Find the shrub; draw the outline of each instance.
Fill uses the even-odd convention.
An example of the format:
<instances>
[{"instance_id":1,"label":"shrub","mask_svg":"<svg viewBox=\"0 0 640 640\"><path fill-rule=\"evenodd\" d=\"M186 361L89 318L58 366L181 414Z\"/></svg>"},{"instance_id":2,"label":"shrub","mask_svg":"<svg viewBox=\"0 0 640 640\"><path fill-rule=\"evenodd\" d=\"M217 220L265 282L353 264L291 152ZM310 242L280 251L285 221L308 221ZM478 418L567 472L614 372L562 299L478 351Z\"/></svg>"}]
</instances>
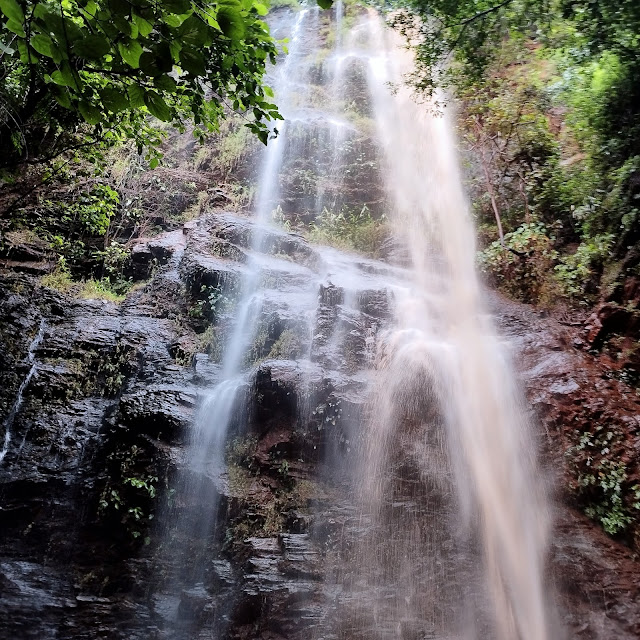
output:
<instances>
[{"instance_id":1,"label":"shrub","mask_svg":"<svg viewBox=\"0 0 640 640\"><path fill-rule=\"evenodd\" d=\"M359 212L345 208L338 212L325 208L315 221L311 225L307 236L311 242L333 246L341 249L352 250L374 257L380 256L384 242L388 236L384 219L373 218L370 211L365 204Z\"/></svg>"},{"instance_id":2,"label":"shrub","mask_svg":"<svg viewBox=\"0 0 640 640\"><path fill-rule=\"evenodd\" d=\"M593 430L576 434L578 438L577 443L568 449L565 453L573 479L572 484L587 516L599 522L607 533L614 535L625 531L637 518L640 513L640 487L636 484L631 484L629 471L626 464L620 460L620 443L624 434L614 426L597 425Z\"/></svg>"},{"instance_id":3,"label":"shrub","mask_svg":"<svg viewBox=\"0 0 640 640\"><path fill-rule=\"evenodd\" d=\"M581 243L574 254L562 257L559 264L555 266L555 277L566 295L575 299L582 299L589 297L597 291L597 286L603 263L609 256L615 237L611 234L603 234Z\"/></svg>"},{"instance_id":4,"label":"shrub","mask_svg":"<svg viewBox=\"0 0 640 640\"><path fill-rule=\"evenodd\" d=\"M520 299L531 303L548 302L547 297L552 293L553 281L549 276L553 271L553 266L557 258L557 253L553 248L552 238L547 235L546 227L539 223L527 223L504 236L504 247L499 241L495 241L478 254L479 265L483 273L487 275L491 282L513 298Z\"/></svg>"}]
</instances>

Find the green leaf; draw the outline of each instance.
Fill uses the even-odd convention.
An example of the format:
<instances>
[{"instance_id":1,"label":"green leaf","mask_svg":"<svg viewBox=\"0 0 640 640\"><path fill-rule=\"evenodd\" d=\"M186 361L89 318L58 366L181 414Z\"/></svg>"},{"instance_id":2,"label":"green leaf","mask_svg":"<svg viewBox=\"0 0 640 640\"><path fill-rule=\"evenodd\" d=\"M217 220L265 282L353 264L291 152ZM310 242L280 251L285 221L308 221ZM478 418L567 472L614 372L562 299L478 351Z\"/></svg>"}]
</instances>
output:
<instances>
[{"instance_id":1,"label":"green leaf","mask_svg":"<svg viewBox=\"0 0 640 640\"><path fill-rule=\"evenodd\" d=\"M0 0L0 9L5 16L11 21L19 22L21 26L24 21L24 14L21 7L16 0Z\"/></svg>"},{"instance_id":2,"label":"green leaf","mask_svg":"<svg viewBox=\"0 0 640 640\"><path fill-rule=\"evenodd\" d=\"M54 58L53 51L53 46L54 46L50 37L44 34L37 34L30 39L30 43L34 50L40 54L50 58Z\"/></svg>"},{"instance_id":3,"label":"green leaf","mask_svg":"<svg viewBox=\"0 0 640 640\"><path fill-rule=\"evenodd\" d=\"M102 120L103 116L100 110L96 107L85 101L81 101L78 107L81 114L85 121L92 125L98 124Z\"/></svg>"},{"instance_id":4,"label":"green leaf","mask_svg":"<svg viewBox=\"0 0 640 640\"><path fill-rule=\"evenodd\" d=\"M20 61L25 64L29 64L31 60L30 57L30 52L29 48L24 40L19 39L17 43L17 47L20 57Z\"/></svg>"},{"instance_id":5,"label":"green leaf","mask_svg":"<svg viewBox=\"0 0 640 640\"><path fill-rule=\"evenodd\" d=\"M144 101L145 90L138 85L134 84L129 86L128 91L128 95L131 107L135 108L139 108L145 106L145 99Z\"/></svg>"},{"instance_id":6,"label":"green leaf","mask_svg":"<svg viewBox=\"0 0 640 640\"><path fill-rule=\"evenodd\" d=\"M73 43L73 51L78 57L86 59L99 59L106 55L110 50L110 45L107 39L99 35L88 35Z\"/></svg>"},{"instance_id":7,"label":"green leaf","mask_svg":"<svg viewBox=\"0 0 640 640\"><path fill-rule=\"evenodd\" d=\"M133 19L138 29L140 35L145 38L153 31L153 24L144 18L134 13Z\"/></svg>"},{"instance_id":8,"label":"green leaf","mask_svg":"<svg viewBox=\"0 0 640 640\"><path fill-rule=\"evenodd\" d=\"M259 16L264 16L268 14L268 7L260 2L254 2L254 4L253 5L257 12Z\"/></svg>"},{"instance_id":9,"label":"green leaf","mask_svg":"<svg viewBox=\"0 0 640 640\"><path fill-rule=\"evenodd\" d=\"M107 87L98 91L106 110L113 112L117 112L125 110L130 107L130 103L128 97L116 89Z\"/></svg>"},{"instance_id":10,"label":"green leaf","mask_svg":"<svg viewBox=\"0 0 640 640\"><path fill-rule=\"evenodd\" d=\"M179 15L187 13L191 10L191 0L165 0L162 4L163 8L168 12Z\"/></svg>"},{"instance_id":11,"label":"green leaf","mask_svg":"<svg viewBox=\"0 0 640 640\"><path fill-rule=\"evenodd\" d=\"M207 24L212 27L217 31L221 31L220 25L219 24L215 18L211 14L207 14L206 17Z\"/></svg>"},{"instance_id":12,"label":"green leaf","mask_svg":"<svg viewBox=\"0 0 640 640\"><path fill-rule=\"evenodd\" d=\"M166 24L172 28L176 28L181 26L186 18L182 16L174 14L167 14L163 19Z\"/></svg>"},{"instance_id":13,"label":"green leaf","mask_svg":"<svg viewBox=\"0 0 640 640\"><path fill-rule=\"evenodd\" d=\"M172 93L177 90L177 85L175 81L171 76L166 75L162 75L154 79L154 85L160 90Z\"/></svg>"},{"instance_id":14,"label":"green leaf","mask_svg":"<svg viewBox=\"0 0 640 640\"><path fill-rule=\"evenodd\" d=\"M173 117L173 111L159 94L153 91L149 91L145 93L144 100L145 105L154 116L160 120L167 122L171 121Z\"/></svg>"},{"instance_id":15,"label":"green leaf","mask_svg":"<svg viewBox=\"0 0 640 640\"><path fill-rule=\"evenodd\" d=\"M116 15L111 14L108 18L117 29L120 33L126 36L135 37L133 33L133 25L128 21L128 16Z\"/></svg>"},{"instance_id":16,"label":"green leaf","mask_svg":"<svg viewBox=\"0 0 640 640\"><path fill-rule=\"evenodd\" d=\"M174 63L178 63L180 59L180 52L182 48L182 44L173 40L170 44L170 50Z\"/></svg>"},{"instance_id":17,"label":"green leaf","mask_svg":"<svg viewBox=\"0 0 640 640\"><path fill-rule=\"evenodd\" d=\"M323 9L330 9L333 5L333 0L316 0L319 7Z\"/></svg>"},{"instance_id":18,"label":"green leaf","mask_svg":"<svg viewBox=\"0 0 640 640\"><path fill-rule=\"evenodd\" d=\"M118 49L122 58L127 64L133 68L138 68L139 66L140 57L143 53L143 49L139 42L134 40L124 44L118 44Z\"/></svg>"},{"instance_id":19,"label":"green leaf","mask_svg":"<svg viewBox=\"0 0 640 640\"><path fill-rule=\"evenodd\" d=\"M171 71L173 67L173 60L169 45L165 43L160 43L153 46L151 51L145 51L140 58L140 67L144 73L152 77L155 77Z\"/></svg>"},{"instance_id":20,"label":"green leaf","mask_svg":"<svg viewBox=\"0 0 640 640\"><path fill-rule=\"evenodd\" d=\"M199 52L189 49L185 49L180 52L180 64L185 71L195 76L200 76L206 74L206 66L204 58Z\"/></svg>"},{"instance_id":21,"label":"green leaf","mask_svg":"<svg viewBox=\"0 0 640 640\"><path fill-rule=\"evenodd\" d=\"M190 46L199 49L209 44L211 40L210 31L206 24L196 15L191 15L182 25L178 33L180 41L186 46Z\"/></svg>"},{"instance_id":22,"label":"green leaf","mask_svg":"<svg viewBox=\"0 0 640 640\"><path fill-rule=\"evenodd\" d=\"M9 19L6 24L7 29L22 38L25 38L26 36L23 26L23 22L13 19Z\"/></svg>"},{"instance_id":23,"label":"green leaf","mask_svg":"<svg viewBox=\"0 0 640 640\"><path fill-rule=\"evenodd\" d=\"M57 43L63 43L67 41L66 26L66 22L62 20L61 16L57 14L42 3L37 3L33 12L34 21L41 32L52 36L53 41ZM63 45L62 50L67 49Z\"/></svg>"},{"instance_id":24,"label":"green leaf","mask_svg":"<svg viewBox=\"0 0 640 640\"><path fill-rule=\"evenodd\" d=\"M50 77L51 81L57 85L62 86L73 86L68 84L64 76L61 71L57 70L52 73Z\"/></svg>"},{"instance_id":25,"label":"green leaf","mask_svg":"<svg viewBox=\"0 0 640 640\"><path fill-rule=\"evenodd\" d=\"M59 104L65 108L70 109L72 105L69 93L65 88L56 86L54 85L51 90L53 94L55 99Z\"/></svg>"},{"instance_id":26,"label":"green leaf","mask_svg":"<svg viewBox=\"0 0 640 640\"><path fill-rule=\"evenodd\" d=\"M149 167L152 169L155 169L159 164L159 159L156 157L155 157L151 159L149 163Z\"/></svg>"},{"instance_id":27,"label":"green leaf","mask_svg":"<svg viewBox=\"0 0 640 640\"><path fill-rule=\"evenodd\" d=\"M93 17L96 14L98 7L95 1L93 0L89 0L85 6L84 11Z\"/></svg>"},{"instance_id":28,"label":"green leaf","mask_svg":"<svg viewBox=\"0 0 640 640\"><path fill-rule=\"evenodd\" d=\"M60 86L70 87L77 90L79 88L76 76L74 74L68 62L64 61L60 66L60 68L51 74L51 80L56 84Z\"/></svg>"},{"instance_id":29,"label":"green leaf","mask_svg":"<svg viewBox=\"0 0 640 640\"><path fill-rule=\"evenodd\" d=\"M143 73L148 76L153 77L159 76L164 72L157 63L158 61L156 57L153 53L149 51L144 51L140 57L139 66Z\"/></svg>"},{"instance_id":30,"label":"green leaf","mask_svg":"<svg viewBox=\"0 0 640 640\"><path fill-rule=\"evenodd\" d=\"M246 34L246 27L239 7L228 5L223 5L218 8L217 20L224 35L235 41L239 41L243 40Z\"/></svg>"}]
</instances>

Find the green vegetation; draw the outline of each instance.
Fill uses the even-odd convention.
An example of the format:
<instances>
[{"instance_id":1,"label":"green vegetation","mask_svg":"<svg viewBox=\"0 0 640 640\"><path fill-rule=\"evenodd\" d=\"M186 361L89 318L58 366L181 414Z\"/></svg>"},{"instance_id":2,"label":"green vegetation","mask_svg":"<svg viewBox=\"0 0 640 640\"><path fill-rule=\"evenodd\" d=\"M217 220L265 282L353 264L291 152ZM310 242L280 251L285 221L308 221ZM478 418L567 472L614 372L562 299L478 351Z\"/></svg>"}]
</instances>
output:
<instances>
[{"instance_id":1,"label":"green vegetation","mask_svg":"<svg viewBox=\"0 0 640 640\"><path fill-rule=\"evenodd\" d=\"M0 175L0 253L7 258L25 247L41 261L58 262L58 268L44 279L43 284L86 296L120 300L132 285L130 265L131 238L153 234L201 214L209 204L212 178L222 184L214 193L232 208L242 208L251 197L250 188L240 180L226 181L254 147L254 140L268 141L267 121L281 118L271 100L273 91L263 83L266 66L275 62L280 49L263 18L270 7L259 0L227 0L202 4L187 0L108 2L101 0L1 0L0 5ZM207 144L193 150L177 134L186 133ZM151 171L169 149L172 155L156 173ZM204 180L198 172L211 173Z\"/></svg>"},{"instance_id":2,"label":"green vegetation","mask_svg":"<svg viewBox=\"0 0 640 640\"><path fill-rule=\"evenodd\" d=\"M301 6L299 0L270 0L269 6L273 9L284 7L289 7L293 9L299 9Z\"/></svg>"},{"instance_id":3,"label":"green vegetation","mask_svg":"<svg viewBox=\"0 0 640 640\"><path fill-rule=\"evenodd\" d=\"M299 334L295 331L290 329L285 329L274 343L267 356L268 359L296 359L302 354L303 340Z\"/></svg>"},{"instance_id":4,"label":"green vegetation","mask_svg":"<svg viewBox=\"0 0 640 640\"><path fill-rule=\"evenodd\" d=\"M234 517L229 520L225 538L225 546L230 547L241 544L247 538L253 536L267 537L274 536L287 529L287 519L292 518L299 518L301 513L308 512L311 499L323 499L325 493L323 487L316 482L302 478L292 472L293 463L279 454L271 452L266 461L259 453L259 440L253 433L245 436L237 436L227 444L225 455L227 467L227 479L229 491L243 508L239 509Z\"/></svg>"},{"instance_id":5,"label":"green vegetation","mask_svg":"<svg viewBox=\"0 0 640 640\"><path fill-rule=\"evenodd\" d=\"M578 438L577 444L567 450L566 454L573 477L574 488L587 516L601 523L606 532L612 535L623 533L640 514L640 485L631 484L626 463L619 459L620 448L622 436L618 429L597 424L592 431L577 434Z\"/></svg>"},{"instance_id":6,"label":"green vegetation","mask_svg":"<svg viewBox=\"0 0 640 640\"><path fill-rule=\"evenodd\" d=\"M142 540L146 546L150 541L149 528L154 516L155 501L157 496L158 478L157 471L149 462L142 447L134 444L129 447L121 447L109 454L107 458L109 472L107 480L100 494L98 505L98 514L107 524L112 523L112 533L117 537L124 537L134 541Z\"/></svg>"},{"instance_id":7,"label":"green vegetation","mask_svg":"<svg viewBox=\"0 0 640 640\"><path fill-rule=\"evenodd\" d=\"M521 297L532 302L549 302L555 289L549 281L547 276L558 254L553 248L552 240L548 237L545 227L540 223L525 223L512 232L505 234L502 242L497 239L479 254L480 267L491 279L492 283L516 298Z\"/></svg>"},{"instance_id":8,"label":"green vegetation","mask_svg":"<svg viewBox=\"0 0 640 640\"><path fill-rule=\"evenodd\" d=\"M604 293L611 296L622 290L625 279L640 273L640 221L638 213L640 186L640 91L637 79L640 66L640 13L636 2L569 0L508 0L494 3L478 0L462 3L446 0L409 0L395 4L401 11L390 14L390 22L412 39L417 61L412 80L417 89L438 98L437 87L446 87L460 102L460 123L474 169L470 175L475 212L486 244L498 239L506 255L495 245L488 246L479 259L487 274L512 295L536 303L541 295L529 287L530 277L519 278L523 285L521 290L505 276L509 270L540 275L540 251L529 248L516 255L509 244L526 238L533 243L531 225L537 225L536 238L558 253L545 249L547 288L575 303L592 304Z\"/></svg>"},{"instance_id":9,"label":"green vegetation","mask_svg":"<svg viewBox=\"0 0 640 640\"><path fill-rule=\"evenodd\" d=\"M253 141L250 131L242 125L242 118L236 116L228 119L220 125L219 130L213 138L214 145L201 146L194 159L194 166L197 171L213 171L226 181L244 158L252 146Z\"/></svg>"},{"instance_id":10,"label":"green vegetation","mask_svg":"<svg viewBox=\"0 0 640 640\"><path fill-rule=\"evenodd\" d=\"M64 152L97 144L112 145L125 138L134 139L140 153L146 148L152 167L158 163L160 133L147 117L148 113L183 130L187 121L195 122L197 137L217 128L226 104L252 117L245 124L266 143L268 131L264 120L280 117L274 105L267 99L271 92L261 84L267 61L275 62L277 48L262 17L269 8L257 0L232 0L200 4L185 0L120 2L29 0L3 0L0 7L4 19L0 28L3 79L1 132L1 167L12 168L19 164L52 158Z\"/></svg>"},{"instance_id":11,"label":"green vegetation","mask_svg":"<svg viewBox=\"0 0 640 640\"><path fill-rule=\"evenodd\" d=\"M311 225L307 237L312 242L333 246L342 249L351 250L374 257L380 257L383 245L388 236L384 219L375 219L365 204L361 210L351 210L345 207L338 212L324 208L322 212Z\"/></svg>"},{"instance_id":12,"label":"green vegetation","mask_svg":"<svg viewBox=\"0 0 640 640\"><path fill-rule=\"evenodd\" d=\"M489 281L513 298L553 308L591 307L603 302L611 315L587 347L595 354L600 350L617 369L611 375L637 385L637 284L640 273L640 6L635 0L509 0L491 2L484 0L398 0L388 18L412 43L417 62L411 80L417 90L429 95L436 110L444 95L455 97L474 215L480 232L479 266ZM577 433L566 453L566 470L575 502L610 534L636 538L640 514L640 493L628 426L611 426L595 422L589 432Z\"/></svg>"},{"instance_id":13,"label":"green vegetation","mask_svg":"<svg viewBox=\"0 0 640 640\"><path fill-rule=\"evenodd\" d=\"M64 258L60 258L55 270L41 278L41 282L42 286L52 288L63 293L71 294L79 298L94 299L102 299L114 302L122 302L125 298L126 294L122 289L122 285L115 287L111 280L105 277L97 280L92 278L77 282L72 279L71 274L66 266L66 262Z\"/></svg>"},{"instance_id":14,"label":"green vegetation","mask_svg":"<svg viewBox=\"0 0 640 640\"><path fill-rule=\"evenodd\" d=\"M229 309L233 303L233 299L230 296L232 292L224 290L222 286L212 286L202 285L198 296L189 309L189 314L192 319L207 319L209 322L216 323L220 315Z\"/></svg>"},{"instance_id":15,"label":"green vegetation","mask_svg":"<svg viewBox=\"0 0 640 640\"><path fill-rule=\"evenodd\" d=\"M90 279L82 283L82 286L79 292L79 297L90 299L102 299L114 302L122 302L126 295L117 293L112 290L110 281L106 278L104 279L96 280Z\"/></svg>"},{"instance_id":16,"label":"green vegetation","mask_svg":"<svg viewBox=\"0 0 640 640\"><path fill-rule=\"evenodd\" d=\"M199 336L199 351L209 355L213 362L220 362L223 354L223 347L220 328L212 325L209 325L205 331Z\"/></svg>"}]
</instances>

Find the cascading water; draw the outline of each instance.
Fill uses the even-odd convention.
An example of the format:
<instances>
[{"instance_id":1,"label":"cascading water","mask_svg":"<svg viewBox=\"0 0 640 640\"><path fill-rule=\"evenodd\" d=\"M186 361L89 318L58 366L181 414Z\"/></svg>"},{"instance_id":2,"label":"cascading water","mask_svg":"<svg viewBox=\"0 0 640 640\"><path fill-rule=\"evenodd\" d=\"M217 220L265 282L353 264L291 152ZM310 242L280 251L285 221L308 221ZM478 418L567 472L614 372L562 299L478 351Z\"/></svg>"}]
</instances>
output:
<instances>
[{"instance_id":1,"label":"cascading water","mask_svg":"<svg viewBox=\"0 0 640 640\"><path fill-rule=\"evenodd\" d=\"M23 402L23 395L29 384L36 370L35 353L43 338L46 326L44 318L40 322L39 329L29 347L26 359L26 363L29 367L26 375L21 383L17 393L15 401L4 423L5 432L2 449L0 451L0 462L1 464L7 454L11 438L11 432L14 421L19 412Z\"/></svg>"},{"instance_id":2,"label":"cascading water","mask_svg":"<svg viewBox=\"0 0 640 640\"><path fill-rule=\"evenodd\" d=\"M278 180L283 154L283 144L288 126L286 120L280 127L279 134L267 147L258 181L254 220L250 234L242 277L237 289L234 316L224 350L217 384L202 397L186 455L186 466L178 480L171 508L162 517L162 557L178 556L178 575L171 575L169 581L160 590L162 594L158 599L170 602L158 607L167 627L189 635L198 626L183 605L185 595L204 591L203 584L208 563L208 540L215 539L221 484L225 468L224 454L229 430L233 422L243 423L242 393L251 384L246 362L268 295L268 288L262 280L279 277L279 265L268 255L274 249L266 239L273 241L274 229L270 225L270 217L278 198L279 188ZM292 112L293 88L301 79L291 75L291 66L297 63L302 33L310 11L304 9L297 14L290 36L289 53L283 64L276 69L271 81L276 90L281 111L286 115ZM197 546L184 545L187 539L195 539Z\"/></svg>"},{"instance_id":3,"label":"cascading water","mask_svg":"<svg viewBox=\"0 0 640 640\"><path fill-rule=\"evenodd\" d=\"M483 293L474 269L475 245L447 115L437 117L403 85L403 75L410 71L411 57L382 29L378 16L372 13L366 20L370 36L361 54L369 63L368 79L378 133L385 157L387 186L393 198L393 225L398 238L408 250L412 273L409 288L397 297L397 328L387 331L380 344L379 369L363 466L361 494L364 506L373 519L374 531L350 567L356 591L366 600L366 592L375 593L367 613L351 613L350 631L372 615L377 637L458 637L543 640L551 634L544 580L548 519L534 464L534 445L506 357L482 303Z\"/></svg>"},{"instance_id":4,"label":"cascading water","mask_svg":"<svg viewBox=\"0 0 640 640\"><path fill-rule=\"evenodd\" d=\"M225 471L224 450L233 424L246 422L243 403L255 371L247 362L260 323L274 305L273 290L287 296L285 317L295 304L298 317L291 321L302 335L302 391L310 397L298 399L298 425L311 421L311 373L323 368L331 386L361 389L369 383L371 399L367 419L342 418L341 446L323 460L329 477L341 466L357 470L354 538L333 552L338 561L325 569L326 612L315 638L494 638L498 640L547 640L553 632L543 580L548 519L535 467L534 446L505 353L483 305L483 291L474 270L474 238L447 116L437 117L401 83L412 59L394 40L375 12L358 12L358 23L343 38L343 5L337 2L333 24L338 33L330 48L318 37L319 11L305 8L284 24L291 37L289 57L275 70L272 82L285 122L263 156L235 310L215 386L203 396L175 497L176 513L166 515L164 553L181 556L182 575L172 576L174 599L164 620L180 619L183 594L202 588L209 546L199 541L215 536L220 481ZM388 217L400 266L389 266L326 249L316 249L312 267L282 264L269 215L273 212L306 224L323 217L351 215L366 211ZM365 326L360 327L364 294L369 290L385 291L384 304L392 300L393 323L370 302ZM364 352L350 357L352 333L367 335ZM361 441L360 465L353 464L355 440ZM182 544L189 536L199 543L198 549ZM215 637L225 636L222 624Z\"/></svg>"}]
</instances>

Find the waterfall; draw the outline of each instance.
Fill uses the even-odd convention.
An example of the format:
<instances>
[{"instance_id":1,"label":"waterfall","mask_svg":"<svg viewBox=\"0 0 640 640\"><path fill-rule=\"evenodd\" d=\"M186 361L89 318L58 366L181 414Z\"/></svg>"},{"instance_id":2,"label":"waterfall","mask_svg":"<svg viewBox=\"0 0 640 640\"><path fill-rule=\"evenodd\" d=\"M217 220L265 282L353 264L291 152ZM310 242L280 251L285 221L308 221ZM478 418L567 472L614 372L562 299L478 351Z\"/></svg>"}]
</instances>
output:
<instances>
[{"instance_id":1,"label":"waterfall","mask_svg":"<svg viewBox=\"0 0 640 640\"><path fill-rule=\"evenodd\" d=\"M170 572L167 582L158 588L155 596L160 603L156 608L164 619L165 629L183 633L188 637L197 628L198 622L184 604L195 594L205 593L204 583L211 558L207 556L218 534L218 515L225 464L225 448L232 423L242 424L245 416L243 403L254 372L247 363L266 301L268 287L262 281L279 272L279 267L270 254L274 248L267 242L274 234L271 217L279 196L279 176L289 121L284 121L276 137L275 132L262 158L250 237L246 249L245 262L237 293L233 320L224 348L217 384L203 393L186 450L183 470L179 474L171 500L171 505L161 517L159 535L162 541L156 562L160 565L178 565L177 575ZM288 115L293 112L294 91L301 79L291 72L291 67L297 63L304 29L308 27L309 10L303 9L297 13L290 33L289 53L283 63L274 70L271 78L282 114ZM216 637L222 637L224 625L218 614ZM187 544L188 539L196 540L195 547Z\"/></svg>"},{"instance_id":2,"label":"waterfall","mask_svg":"<svg viewBox=\"0 0 640 640\"><path fill-rule=\"evenodd\" d=\"M435 115L430 105L419 102L402 80L411 69L411 55L384 29L373 11L366 20L369 26L369 83L379 140L384 151L386 183L393 200L393 231L408 251L411 263L411 285L397 301L397 324L381 341L376 392L362 475L362 498L384 529L388 505L396 489L389 478L398 448L413 456L417 478L423 486L415 491L430 507L433 518L431 540L420 529L424 524L405 514L407 531L398 538L405 548L394 553L394 567L383 566L388 576L375 584L380 587L395 585L406 599L394 610L398 620L421 618L405 609L426 607L422 617L431 617L432 633L478 638L545 640L550 634L544 573L549 519L535 464L535 444L503 345L494 330L483 301L485 294L474 269L475 248L472 223L462 185L449 113ZM440 603L419 604L425 591L440 595ZM415 568L422 563L433 576L415 576ZM436 556L436 562L424 563L421 553ZM458 548L456 553L443 553L443 544ZM376 556L364 556L360 562L376 563ZM375 539L369 550L376 551Z\"/></svg>"},{"instance_id":3,"label":"waterfall","mask_svg":"<svg viewBox=\"0 0 640 640\"><path fill-rule=\"evenodd\" d=\"M35 352L43 338L46 326L44 318L42 318L36 335L29 346L25 362L29 368L19 387L15 400L4 423L5 434L2 448L0 451L0 464L3 461L8 451L11 440L11 432L15 419L19 412L23 403L23 396L36 370Z\"/></svg>"},{"instance_id":4,"label":"waterfall","mask_svg":"<svg viewBox=\"0 0 640 640\"><path fill-rule=\"evenodd\" d=\"M256 175L256 195L233 318L226 339L216 384L203 393L174 499L179 510L164 516L164 553L181 557L182 576L173 576L175 596L165 620L180 620L180 591L203 589L208 538L217 536L220 488L225 471L225 448L234 423L247 426L246 397L256 371L247 359L261 320L273 303L268 275L287 273L292 286L284 305L300 314L303 358L297 421L303 428L311 419L311 372L320 367L335 386L352 374L347 356L350 335L362 312L362 292L383 290L392 316L390 321L379 308L359 330L367 334L364 363L348 384L369 389L366 415L342 419L342 438L348 437L347 457L337 453L324 459L328 477L347 469L354 482L353 506L359 520L357 538L339 550L335 568L326 570L327 624L315 637L364 638L451 638L511 640L547 640L553 633L545 571L549 517L536 465L535 443L504 344L494 330L475 268L474 233L458 164L450 113L437 115L402 83L413 60L374 11L354 10L356 24L343 35L346 8L338 1L331 20L337 35L330 45L318 33L321 16L316 8L287 14L280 27L290 36L289 55L270 74L284 122L263 154ZM274 253L272 211L307 228L326 213L369 211L378 220L387 217L393 248L386 264L327 248L314 248L314 267L285 266ZM188 534L197 541L198 549L182 544ZM220 617L215 637L225 637Z\"/></svg>"}]
</instances>

